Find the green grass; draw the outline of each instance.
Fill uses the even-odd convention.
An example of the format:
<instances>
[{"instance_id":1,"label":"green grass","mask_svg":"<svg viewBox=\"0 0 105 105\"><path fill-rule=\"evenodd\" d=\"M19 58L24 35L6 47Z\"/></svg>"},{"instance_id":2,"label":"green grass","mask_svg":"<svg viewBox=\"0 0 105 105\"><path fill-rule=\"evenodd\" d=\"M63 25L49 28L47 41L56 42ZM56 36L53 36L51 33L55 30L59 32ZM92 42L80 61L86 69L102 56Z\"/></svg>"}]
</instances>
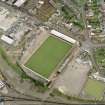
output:
<instances>
[{"instance_id":1,"label":"green grass","mask_svg":"<svg viewBox=\"0 0 105 105\"><path fill-rule=\"evenodd\" d=\"M71 20L75 20L76 18L73 10L66 5L62 6L61 10L63 14L61 15L63 15L65 19L69 20L73 19Z\"/></svg>"},{"instance_id":2,"label":"green grass","mask_svg":"<svg viewBox=\"0 0 105 105\"><path fill-rule=\"evenodd\" d=\"M87 95L94 97L97 99L100 99L102 96L104 92L105 86L105 84L101 82L96 80L88 79L88 81L85 88L85 91Z\"/></svg>"},{"instance_id":3,"label":"green grass","mask_svg":"<svg viewBox=\"0 0 105 105\"><path fill-rule=\"evenodd\" d=\"M11 68L20 76L21 76L21 79L29 79L29 77L25 74L20 66L17 62L13 64L13 63L9 57L1 46L0 47L0 55Z\"/></svg>"},{"instance_id":4,"label":"green grass","mask_svg":"<svg viewBox=\"0 0 105 105\"><path fill-rule=\"evenodd\" d=\"M70 49L72 46L72 45L58 39L50 36L43 44L32 56L25 65L27 67L33 70L47 78L48 78L55 68L60 62L64 57Z\"/></svg>"},{"instance_id":5,"label":"green grass","mask_svg":"<svg viewBox=\"0 0 105 105\"><path fill-rule=\"evenodd\" d=\"M98 2L100 0L93 0L91 7L92 11L93 9L94 14L93 18L88 22L94 27L92 28L100 28L100 20L99 22L100 18L99 20L100 12Z\"/></svg>"},{"instance_id":6,"label":"green grass","mask_svg":"<svg viewBox=\"0 0 105 105\"><path fill-rule=\"evenodd\" d=\"M5 60L7 64L13 68L20 76L22 72L22 71L20 67L19 67L17 63L15 64L12 63L12 62L2 47L0 45L0 53L1 57Z\"/></svg>"},{"instance_id":7,"label":"green grass","mask_svg":"<svg viewBox=\"0 0 105 105\"><path fill-rule=\"evenodd\" d=\"M105 67L105 48L99 48L95 50L94 54L96 61L99 66Z\"/></svg>"}]
</instances>

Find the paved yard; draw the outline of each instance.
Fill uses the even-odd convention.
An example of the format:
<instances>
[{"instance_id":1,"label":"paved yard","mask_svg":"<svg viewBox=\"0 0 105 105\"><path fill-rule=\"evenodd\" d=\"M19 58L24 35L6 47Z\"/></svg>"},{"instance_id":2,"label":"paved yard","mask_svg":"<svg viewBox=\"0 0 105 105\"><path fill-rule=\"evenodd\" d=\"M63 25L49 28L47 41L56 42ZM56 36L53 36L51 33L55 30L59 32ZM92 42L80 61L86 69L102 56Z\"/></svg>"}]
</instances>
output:
<instances>
[{"instance_id":1,"label":"paved yard","mask_svg":"<svg viewBox=\"0 0 105 105\"><path fill-rule=\"evenodd\" d=\"M89 72L90 68L88 64L78 63L76 61L74 56L74 59L70 62L69 63L64 71L58 78L55 82L55 88L57 88L63 91L65 94L70 95L79 95L83 87L85 82L86 82L87 78L87 73Z\"/></svg>"}]
</instances>

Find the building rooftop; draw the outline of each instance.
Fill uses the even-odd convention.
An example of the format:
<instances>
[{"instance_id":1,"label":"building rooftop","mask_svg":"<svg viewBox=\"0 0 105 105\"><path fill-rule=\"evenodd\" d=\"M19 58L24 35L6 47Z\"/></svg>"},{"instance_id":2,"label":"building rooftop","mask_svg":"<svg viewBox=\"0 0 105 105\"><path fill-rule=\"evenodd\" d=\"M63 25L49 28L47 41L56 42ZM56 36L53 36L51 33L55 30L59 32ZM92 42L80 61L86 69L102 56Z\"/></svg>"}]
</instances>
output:
<instances>
[{"instance_id":1,"label":"building rooftop","mask_svg":"<svg viewBox=\"0 0 105 105\"><path fill-rule=\"evenodd\" d=\"M1 40L2 40L7 43L9 44L13 44L14 40L10 38L7 36L3 35L1 38Z\"/></svg>"}]
</instances>

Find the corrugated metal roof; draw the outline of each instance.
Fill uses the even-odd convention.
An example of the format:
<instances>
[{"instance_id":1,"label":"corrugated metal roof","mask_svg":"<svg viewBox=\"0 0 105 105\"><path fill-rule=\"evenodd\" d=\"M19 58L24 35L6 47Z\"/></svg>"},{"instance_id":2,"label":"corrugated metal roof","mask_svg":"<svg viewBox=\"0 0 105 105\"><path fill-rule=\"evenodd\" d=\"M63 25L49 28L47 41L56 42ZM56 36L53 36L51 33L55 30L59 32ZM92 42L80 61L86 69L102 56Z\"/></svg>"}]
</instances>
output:
<instances>
[{"instance_id":1,"label":"corrugated metal roof","mask_svg":"<svg viewBox=\"0 0 105 105\"><path fill-rule=\"evenodd\" d=\"M51 34L52 34L65 40L74 44L75 42L76 44L76 40L73 39L59 32L55 30L51 30Z\"/></svg>"},{"instance_id":2,"label":"corrugated metal roof","mask_svg":"<svg viewBox=\"0 0 105 105\"><path fill-rule=\"evenodd\" d=\"M3 35L1 38L1 40L2 40L7 43L9 44L13 44L14 40L10 38L7 36Z\"/></svg>"}]
</instances>

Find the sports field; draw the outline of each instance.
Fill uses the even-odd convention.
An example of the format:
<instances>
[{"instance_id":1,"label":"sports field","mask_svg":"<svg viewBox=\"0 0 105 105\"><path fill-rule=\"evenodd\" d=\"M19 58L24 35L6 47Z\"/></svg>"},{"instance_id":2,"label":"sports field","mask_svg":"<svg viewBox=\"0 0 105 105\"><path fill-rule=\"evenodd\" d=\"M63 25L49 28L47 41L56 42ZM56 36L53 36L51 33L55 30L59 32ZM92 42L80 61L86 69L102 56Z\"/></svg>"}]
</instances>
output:
<instances>
[{"instance_id":1,"label":"sports field","mask_svg":"<svg viewBox=\"0 0 105 105\"><path fill-rule=\"evenodd\" d=\"M32 56L25 65L27 67L38 73L47 78L49 77L56 67L65 56L70 49L72 48L72 44L69 44L57 38L50 36L43 44Z\"/></svg>"},{"instance_id":2,"label":"sports field","mask_svg":"<svg viewBox=\"0 0 105 105\"><path fill-rule=\"evenodd\" d=\"M98 99L100 99L103 95L105 88L105 83L103 83L103 82L91 79L88 79L85 89L85 93L90 96L94 97Z\"/></svg>"}]
</instances>

